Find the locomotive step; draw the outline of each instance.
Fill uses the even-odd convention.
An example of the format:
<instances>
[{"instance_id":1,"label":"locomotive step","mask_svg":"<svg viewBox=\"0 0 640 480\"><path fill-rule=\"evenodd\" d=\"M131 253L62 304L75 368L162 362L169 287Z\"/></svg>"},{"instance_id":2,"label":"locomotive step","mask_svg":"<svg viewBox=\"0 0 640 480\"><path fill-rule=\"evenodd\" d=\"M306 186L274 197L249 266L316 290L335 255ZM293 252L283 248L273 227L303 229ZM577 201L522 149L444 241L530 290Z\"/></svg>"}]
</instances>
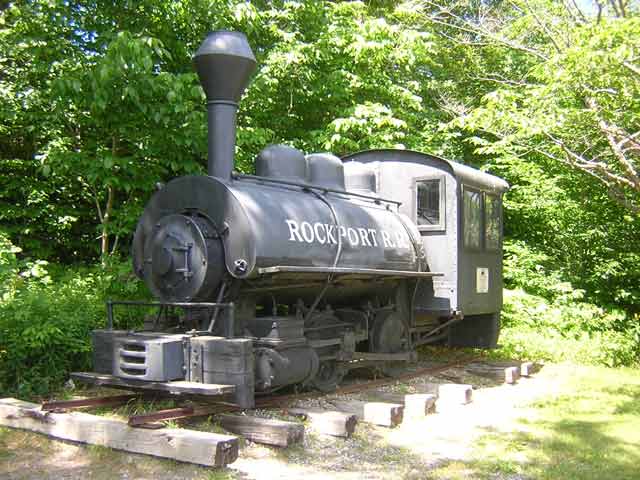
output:
<instances>
[{"instance_id":1,"label":"locomotive step","mask_svg":"<svg viewBox=\"0 0 640 480\"><path fill-rule=\"evenodd\" d=\"M196 382L182 381L160 382L153 382L130 379L125 379L107 374L101 374L89 372L72 372L71 377L76 380L93 385L136 390L140 389L147 390L163 391L176 394L187 394L211 396L215 396L226 395L234 393L236 389L235 385L217 384L208 384Z\"/></svg>"}]
</instances>

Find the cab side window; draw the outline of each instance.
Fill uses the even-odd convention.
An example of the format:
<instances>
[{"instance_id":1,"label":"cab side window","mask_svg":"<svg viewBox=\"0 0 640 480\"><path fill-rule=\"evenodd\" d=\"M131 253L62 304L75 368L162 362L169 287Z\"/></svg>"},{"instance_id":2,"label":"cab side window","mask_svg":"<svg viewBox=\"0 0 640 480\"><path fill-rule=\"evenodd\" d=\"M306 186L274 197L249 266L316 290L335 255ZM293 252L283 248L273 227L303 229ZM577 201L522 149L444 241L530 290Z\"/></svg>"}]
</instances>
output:
<instances>
[{"instance_id":1,"label":"cab side window","mask_svg":"<svg viewBox=\"0 0 640 480\"><path fill-rule=\"evenodd\" d=\"M501 225L501 210L500 201L497 196L489 194L485 194L485 246L486 250L494 251L499 249L500 245Z\"/></svg>"},{"instance_id":2,"label":"cab side window","mask_svg":"<svg viewBox=\"0 0 640 480\"><path fill-rule=\"evenodd\" d=\"M416 203L416 220L419 230L424 231L445 229L444 180L443 176L436 178L417 179L415 183Z\"/></svg>"},{"instance_id":3,"label":"cab side window","mask_svg":"<svg viewBox=\"0 0 640 480\"><path fill-rule=\"evenodd\" d=\"M464 186L463 195L463 243L465 248L477 250L481 249L482 217L482 192Z\"/></svg>"}]
</instances>

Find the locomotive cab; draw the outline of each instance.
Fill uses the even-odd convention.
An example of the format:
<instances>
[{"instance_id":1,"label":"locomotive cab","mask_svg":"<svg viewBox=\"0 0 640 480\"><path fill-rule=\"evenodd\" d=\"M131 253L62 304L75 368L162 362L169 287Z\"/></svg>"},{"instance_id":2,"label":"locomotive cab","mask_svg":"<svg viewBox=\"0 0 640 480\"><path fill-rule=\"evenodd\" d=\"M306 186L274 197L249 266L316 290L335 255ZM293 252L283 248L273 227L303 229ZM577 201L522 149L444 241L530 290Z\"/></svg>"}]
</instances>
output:
<instances>
[{"instance_id":1,"label":"locomotive cab","mask_svg":"<svg viewBox=\"0 0 640 480\"><path fill-rule=\"evenodd\" d=\"M504 180L471 167L423 153L405 150L370 150L343 157L347 171L355 171L355 165L367 166L375 180L377 194L394 198L402 202L400 210L417 225L430 270L444 273L419 284L414 304L414 343L431 343L438 341L449 345L488 348L496 346L499 329L499 319L502 302L502 196L509 186ZM429 333L445 324L449 327L438 330L435 335Z\"/></svg>"}]
</instances>

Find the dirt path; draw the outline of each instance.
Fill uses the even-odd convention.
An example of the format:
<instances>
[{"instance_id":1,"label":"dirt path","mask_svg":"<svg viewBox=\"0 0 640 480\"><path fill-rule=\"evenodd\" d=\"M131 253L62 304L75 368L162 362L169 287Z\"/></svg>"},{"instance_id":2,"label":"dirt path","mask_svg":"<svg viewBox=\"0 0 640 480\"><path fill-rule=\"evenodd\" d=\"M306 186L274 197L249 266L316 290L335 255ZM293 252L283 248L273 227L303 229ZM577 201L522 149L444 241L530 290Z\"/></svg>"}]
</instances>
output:
<instances>
[{"instance_id":1,"label":"dirt path","mask_svg":"<svg viewBox=\"0 0 640 480\"><path fill-rule=\"evenodd\" d=\"M523 379L516 385L502 385L475 389L473 403L390 429L360 423L353 438L346 440L320 435L308 430L304 444L288 449L270 448L250 443L242 445L239 459L226 470L216 470L114 451L101 447L76 445L52 440L36 434L18 431L0 430L0 478L32 480L39 479L157 479L161 480L185 479L194 480L235 478L248 479L368 479L427 478L434 467L452 460L462 460L471 456L475 439L490 431L506 432L514 428L515 419L534 415L535 411L524 406L535 399L556 393L566 372L561 369L546 367L533 378ZM477 386L484 381L476 377L465 377L458 372L463 381ZM426 378L418 381L446 381L442 379ZM405 390L411 390L412 384L399 386Z\"/></svg>"}]
</instances>

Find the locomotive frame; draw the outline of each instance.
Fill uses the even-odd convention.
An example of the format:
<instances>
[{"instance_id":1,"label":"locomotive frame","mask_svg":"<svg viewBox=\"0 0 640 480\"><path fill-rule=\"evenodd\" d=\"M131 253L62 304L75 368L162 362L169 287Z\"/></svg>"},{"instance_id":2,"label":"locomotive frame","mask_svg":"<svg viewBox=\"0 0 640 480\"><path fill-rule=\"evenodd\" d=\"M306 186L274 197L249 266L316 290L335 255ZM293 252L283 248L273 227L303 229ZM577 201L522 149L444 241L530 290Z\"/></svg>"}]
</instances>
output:
<instances>
[{"instance_id":1,"label":"locomotive frame","mask_svg":"<svg viewBox=\"0 0 640 480\"><path fill-rule=\"evenodd\" d=\"M244 35L234 32L210 32L193 59L207 97L209 128L208 176L188 176L172 180L155 192L138 223L132 247L134 271L148 286L159 302L107 302L108 329L93 331L94 372L73 375L79 380L125 388L167 390L175 393L217 392L216 385L233 386L233 401L243 408L253 407L255 394L266 394L295 384L327 391L334 389L348 369L373 365L391 376L415 357L415 346L434 342L492 348L497 342L502 295L501 265L502 235L501 196L508 186L501 179L465 166L416 152L397 150L370 150L339 159L331 154L308 154L283 145L268 146L256 158L256 176L233 173L237 104L257 63ZM143 331L114 330L114 305L159 306L159 313L148 321Z\"/></svg>"}]
</instances>

